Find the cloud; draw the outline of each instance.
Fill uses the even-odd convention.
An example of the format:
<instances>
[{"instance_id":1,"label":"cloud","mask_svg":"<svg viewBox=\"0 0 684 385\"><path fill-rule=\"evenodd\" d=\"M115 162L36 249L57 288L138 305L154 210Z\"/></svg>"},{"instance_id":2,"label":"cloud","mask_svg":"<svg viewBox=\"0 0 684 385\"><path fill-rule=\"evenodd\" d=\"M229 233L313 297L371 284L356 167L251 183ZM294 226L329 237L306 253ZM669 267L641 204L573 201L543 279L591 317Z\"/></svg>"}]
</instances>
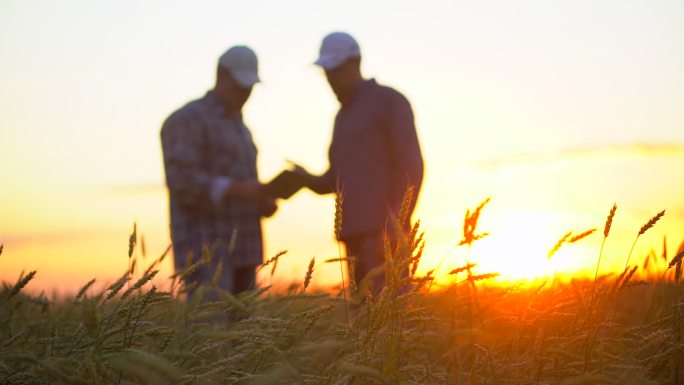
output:
<instances>
[{"instance_id":1,"label":"cloud","mask_svg":"<svg viewBox=\"0 0 684 385\"><path fill-rule=\"evenodd\" d=\"M478 160L474 162L474 166L479 169L491 170L511 166L544 163L565 160L576 160L599 156L665 156L684 157L684 145L679 144L661 143L645 143L637 142L637 143L582 147L562 150L554 152L544 153L532 153Z\"/></svg>"}]
</instances>

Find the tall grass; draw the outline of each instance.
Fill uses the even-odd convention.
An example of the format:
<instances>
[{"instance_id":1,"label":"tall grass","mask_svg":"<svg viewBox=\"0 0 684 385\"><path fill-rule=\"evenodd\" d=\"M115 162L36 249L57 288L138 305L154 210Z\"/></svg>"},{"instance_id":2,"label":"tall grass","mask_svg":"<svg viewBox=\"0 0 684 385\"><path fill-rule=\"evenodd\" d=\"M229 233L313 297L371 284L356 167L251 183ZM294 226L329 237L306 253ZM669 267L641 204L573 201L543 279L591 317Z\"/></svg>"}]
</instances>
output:
<instances>
[{"instance_id":1,"label":"tall grass","mask_svg":"<svg viewBox=\"0 0 684 385\"><path fill-rule=\"evenodd\" d=\"M201 257L173 275L173 285L165 292L153 284L159 263L168 255L168 249L136 277L136 248L143 248L134 231L129 241L128 266L121 278L100 290L92 279L70 299L55 300L23 292L37 272L30 272L3 286L0 296L0 384L624 384L677 384L681 379L682 325L680 308L683 244L668 262L649 265L650 279L644 280L646 269L629 268L619 275L598 275L598 267L615 213L615 205L606 222L594 280L574 280L568 284L552 280L531 287L483 285L495 273L478 271L472 262L449 272L464 278L449 286L428 291L433 275L418 276L424 244L420 223L410 223L406 215L400 215L395 224L403 236L386 239L385 287L378 293L361 296L345 287L334 293L316 291L310 284L317 261L312 258L302 280L285 293L274 292L267 286L235 296L222 291L215 301L202 301L202 293L216 288L199 286L186 301L187 289L180 282L208 258ZM477 218L487 201L465 215L463 246L467 247L483 236L477 233ZM594 232L590 230L574 235L568 233L549 255L566 243L579 241ZM263 263L273 273L281 253Z\"/></svg>"}]
</instances>

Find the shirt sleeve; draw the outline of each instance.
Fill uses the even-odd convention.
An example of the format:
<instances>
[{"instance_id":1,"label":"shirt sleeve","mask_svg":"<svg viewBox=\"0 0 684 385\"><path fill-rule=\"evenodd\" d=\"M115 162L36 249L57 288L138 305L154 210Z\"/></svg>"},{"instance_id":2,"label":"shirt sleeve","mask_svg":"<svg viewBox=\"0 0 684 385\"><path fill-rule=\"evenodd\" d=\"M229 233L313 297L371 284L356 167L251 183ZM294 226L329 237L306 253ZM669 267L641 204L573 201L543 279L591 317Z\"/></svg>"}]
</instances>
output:
<instances>
[{"instance_id":1,"label":"shirt sleeve","mask_svg":"<svg viewBox=\"0 0 684 385\"><path fill-rule=\"evenodd\" d=\"M166 120L161 131L161 137L167 184L170 191L174 198L184 205L192 206L196 209L208 209L212 206L211 193L214 180L203 166L204 140L204 131L197 118L187 113L181 115L177 112Z\"/></svg>"},{"instance_id":2,"label":"shirt sleeve","mask_svg":"<svg viewBox=\"0 0 684 385\"><path fill-rule=\"evenodd\" d=\"M414 116L410 104L406 98L396 91L392 91L388 99L387 122L389 133L390 148L392 157L396 166L394 169L396 173L394 182L398 183L398 189L397 193L403 194L396 199L402 200L408 186L413 186L415 191L411 205L411 211L417 200L417 194L422 184L424 165L415 125Z\"/></svg>"},{"instance_id":3,"label":"shirt sleeve","mask_svg":"<svg viewBox=\"0 0 684 385\"><path fill-rule=\"evenodd\" d=\"M318 194L327 194L332 193L336 191L336 184L332 176L332 172L329 168L325 173L317 177L313 180L311 182L310 188Z\"/></svg>"},{"instance_id":4,"label":"shirt sleeve","mask_svg":"<svg viewBox=\"0 0 684 385\"><path fill-rule=\"evenodd\" d=\"M232 184L232 178L222 176L214 178L211 188L210 196L213 204L217 206L221 204L225 196L226 192Z\"/></svg>"}]
</instances>

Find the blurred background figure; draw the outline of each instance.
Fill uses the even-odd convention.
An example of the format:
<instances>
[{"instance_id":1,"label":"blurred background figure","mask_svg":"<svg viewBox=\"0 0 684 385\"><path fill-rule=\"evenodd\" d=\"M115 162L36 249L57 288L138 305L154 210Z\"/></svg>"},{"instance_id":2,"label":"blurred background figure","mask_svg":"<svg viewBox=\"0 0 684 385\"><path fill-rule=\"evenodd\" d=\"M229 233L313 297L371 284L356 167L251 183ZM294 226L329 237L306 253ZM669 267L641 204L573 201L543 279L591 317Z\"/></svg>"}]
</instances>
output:
<instances>
[{"instance_id":1,"label":"blurred background figure","mask_svg":"<svg viewBox=\"0 0 684 385\"><path fill-rule=\"evenodd\" d=\"M337 191L342 195L342 221L338 236L345 245L347 255L354 264L349 268L360 289L365 290L361 282L371 270L383 264L383 233L392 234L392 218L396 218L404 195L409 185L414 187L413 199L410 203L409 217L414 208L423 178L423 160L417 136L412 109L407 99L400 93L392 88L380 85L373 79L364 79L360 71L361 55L359 45L353 37L343 32L332 32L323 39L318 60L314 63L323 69L330 87L340 103L340 108L335 119L332 142L329 149L329 169L320 176L313 175L300 166L294 170L308 178L307 187L320 195ZM369 278L376 294L384 285L384 274L376 271Z\"/></svg>"},{"instance_id":2,"label":"blurred background figure","mask_svg":"<svg viewBox=\"0 0 684 385\"><path fill-rule=\"evenodd\" d=\"M171 236L173 243L175 270L179 271L208 254L212 260L203 263L195 273L185 277L185 285L208 285L214 280L220 288L236 293L246 290L255 284L256 266L263 262L263 249L260 216L271 216L276 210L275 200L264 195L264 186L258 181L257 164L257 151L250 132L242 121L242 109L249 97L253 87L259 81L257 56L249 47L235 46L225 52L218 61L215 86L203 97L187 104L169 116L162 126L161 138L170 206Z\"/></svg>"}]
</instances>

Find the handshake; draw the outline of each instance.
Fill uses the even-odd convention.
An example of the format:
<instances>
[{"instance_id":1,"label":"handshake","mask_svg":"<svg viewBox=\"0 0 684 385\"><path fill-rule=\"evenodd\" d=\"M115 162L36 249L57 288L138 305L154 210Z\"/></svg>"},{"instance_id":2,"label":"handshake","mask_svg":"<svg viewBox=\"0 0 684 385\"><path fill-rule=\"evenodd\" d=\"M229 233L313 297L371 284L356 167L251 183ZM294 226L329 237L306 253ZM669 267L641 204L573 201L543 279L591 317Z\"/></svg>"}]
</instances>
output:
<instances>
[{"instance_id":1,"label":"handshake","mask_svg":"<svg viewBox=\"0 0 684 385\"><path fill-rule=\"evenodd\" d=\"M293 168L284 170L264 186L265 195L276 198L288 199L303 187L310 187L317 177L311 174L300 166L292 162L288 162Z\"/></svg>"},{"instance_id":2,"label":"handshake","mask_svg":"<svg viewBox=\"0 0 684 385\"><path fill-rule=\"evenodd\" d=\"M277 209L275 198L288 199L303 187L311 187L315 182L318 177L311 174L302 167L289 161L292 167L291 169L285 169L270 181L264 184L255 179L242 181L234 181L226 192L226 197L236 197L260 202L262 216L270 217Z\"/></svg>"}]
</instances>

